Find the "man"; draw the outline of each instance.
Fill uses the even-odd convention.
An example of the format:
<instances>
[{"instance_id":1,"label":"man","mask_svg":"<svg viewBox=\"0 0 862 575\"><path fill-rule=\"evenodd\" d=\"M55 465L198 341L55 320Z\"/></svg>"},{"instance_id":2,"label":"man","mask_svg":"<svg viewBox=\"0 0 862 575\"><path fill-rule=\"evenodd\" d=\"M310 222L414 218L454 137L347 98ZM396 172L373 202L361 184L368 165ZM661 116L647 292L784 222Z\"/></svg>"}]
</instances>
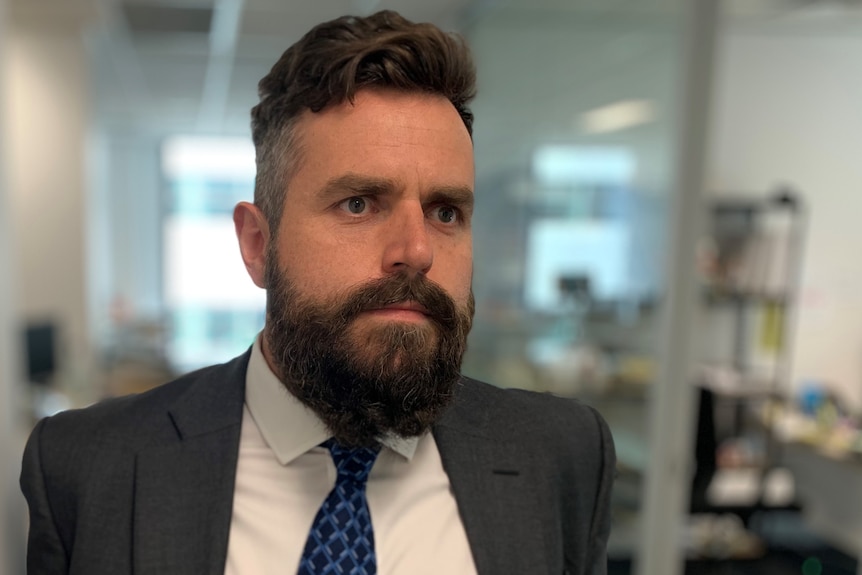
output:
<instances>
[{"instance_id":1,"label":"man","mask_svg":"<svg viewBox=\"0 0 862 575\"><path fill-rule=\"evenodd\" d=\"M503 391L458 374L473 313L471 222L473 206L472 116L467 107L474 91L474 71L464 43L428 24L414 24L389 11L364 18L344 18L318 26L287 51L260 84L261 101L251 113L258 168L254 204L240 203L233 213L241 254L253 282L268 290L266 327L249 352L226 364L198 371L143 395L123 398L40 421L27 444L21 483L30 507L29 571L34 574L243 574L343 572L354 573L604 574L614 453L607 427L594 411L575 402L521 391Z\"/></svg>"}]
</instances>

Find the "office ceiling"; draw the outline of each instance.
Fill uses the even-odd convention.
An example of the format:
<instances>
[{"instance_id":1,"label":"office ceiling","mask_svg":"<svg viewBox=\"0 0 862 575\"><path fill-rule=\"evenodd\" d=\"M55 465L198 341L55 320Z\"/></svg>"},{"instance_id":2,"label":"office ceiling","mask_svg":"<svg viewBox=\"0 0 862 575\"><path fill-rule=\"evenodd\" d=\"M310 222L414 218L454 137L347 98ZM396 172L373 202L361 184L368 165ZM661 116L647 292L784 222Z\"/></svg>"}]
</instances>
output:
<instances>
[{"instance_id":1,"label":"office ceiling","mask_svg":"<svg viewBox=\"0 0 862 575\"><path fill-rule=\"evenodd\" d=\"M160 130L203 132L247 132L248 110L256 100L256 85L285 49L315 24L345 14L367 14L378 8L377 0L278 1L274 0L191 0L167 2L156 0L109 0L101 2L101 25L94 33L93 50L100 117L107 123L137 123ZM434 21L451 28L456 27L473 0L401 0L393 5L413 19Z\"/></svg>"},{"instance_id":2,"label":"office ceiling","mask_svg":"<svg viewBox=\"0 0 862 575\"><path fill-rule=\"evenodd\" d=\"M141 130L219 133L247 133L249 108L256 102L256 85L284 50L315 24L346 14L367 14L387 6L396 9L414 20L431 21L450 29L459 29L477 3L473 0L399 0L385 3L377 0L10 0L11 21L23 25L76 27L84 31L91 60L94 121L106 127Z\"/></svg>"},{"instance_id":3,"label":"office ceiling","mask_svg":"<svg viewBox=\"0 0 862 575\"><path fill-rule=\"evenodd\" d=\"M513 20L530 13L592 15L630 18L669 11L680 0L9 0L15 22L73 23L85 29L92 65L95 122L103 126L160 132L248 133L248 110L257 101L256 86L284 50L314 25L344 14L367 14L383 8L394 8L412 20L433 22L449 30L468 31L473 23L487 15L509 12Z\"/></svg>"},{"instance_id":4,"label":"office ceiling","mask_svg":"<svg viewBox=\"0 0 862 575\"><path fill-rule=\"evenodd\" d=\"M160 132L248 133L248 110L256 102L256 84L283 51L315 24L345 14L367 14L382 8L394 8L413 20L433 22L445 28L467 32L481 18L507 16L516 23L532 15L568 17L598 23L612 19L643 20L678 10L679 0L9 0L13 22L74 25L84 30L91 59L94 119L103 126ZM860 0L725 0L723 4L731 22L775 29L775 22L796 13L795 27L860 26Z\"/></svg>"}]
</instances>

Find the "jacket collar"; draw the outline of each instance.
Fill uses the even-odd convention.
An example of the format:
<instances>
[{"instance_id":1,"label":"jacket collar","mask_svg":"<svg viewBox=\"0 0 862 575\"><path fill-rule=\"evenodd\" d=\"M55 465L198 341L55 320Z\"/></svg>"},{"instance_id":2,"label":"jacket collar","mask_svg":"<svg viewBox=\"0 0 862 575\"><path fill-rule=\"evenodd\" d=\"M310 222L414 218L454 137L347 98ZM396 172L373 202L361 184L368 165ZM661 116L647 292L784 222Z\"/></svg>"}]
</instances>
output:
<instances>
[{"instance_id":1,"label":"jacket collar","mask_svg":"<svg viewBox=\"0 0 862 575\"><path fill-rule=\"evenodd\" d=\"M198 573L204 575L220 575L224 573L231 516L244 397L245 377L249 354L247 353L222 366L206 369L186 377L193 378L184 394L169 407L168 415L176 433L176 440L153 446L138 453L136 460L135 505L133 534L134 574L139 575Z\"/></svg>"}]
</instances>

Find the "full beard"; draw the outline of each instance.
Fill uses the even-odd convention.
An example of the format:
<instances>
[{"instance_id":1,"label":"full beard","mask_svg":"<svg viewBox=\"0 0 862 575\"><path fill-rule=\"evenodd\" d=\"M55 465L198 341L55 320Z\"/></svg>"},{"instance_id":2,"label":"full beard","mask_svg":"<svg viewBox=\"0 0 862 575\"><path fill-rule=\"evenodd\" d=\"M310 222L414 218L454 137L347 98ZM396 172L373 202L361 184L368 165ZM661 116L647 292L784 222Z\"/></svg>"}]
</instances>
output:
<instances>
[{"instance_id":1,"label":"full beard","mask_svg":"<svg viewBox=\"0 0 862 575\"><path fill-rule=\"evenodd\" d=\"M381 436L391 433L403 437L419 436L429 429L451 403L460 375L460 369L474 310L472 292L466 305L459 307L441 287L423 276L394 275L370 281L325 302L302 296L278 268L274 258L269 258L266 269L267 301L267 319L264 334L273 368L289 392L317 414L338 442L347 447L370 447L377 444ZM427 311L429 321L419 323L391 321L356 321L363 312L406 301L420 303Z\"/></svg>"}]
</instances>

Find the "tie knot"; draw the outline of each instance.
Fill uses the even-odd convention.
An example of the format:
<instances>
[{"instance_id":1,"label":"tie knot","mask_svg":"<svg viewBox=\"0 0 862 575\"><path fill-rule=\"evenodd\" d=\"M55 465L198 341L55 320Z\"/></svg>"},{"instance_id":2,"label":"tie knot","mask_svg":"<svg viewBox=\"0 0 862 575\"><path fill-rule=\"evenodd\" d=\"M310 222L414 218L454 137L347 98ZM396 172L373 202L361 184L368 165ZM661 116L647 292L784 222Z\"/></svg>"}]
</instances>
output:
<instances>
[{"instance_id":1,"label":"tie knot","mask_svg":"<svg viewBox=\"0 0 862 575\"><path fill-rule=\"evenodd\" d=\"M372 467L379 453L379 448L346 448L339 445L332 437L321 445L329 449L336 467L338 477L338 481L349 480L359 483L365 483Z\"/></svg>"}]
</instances>

